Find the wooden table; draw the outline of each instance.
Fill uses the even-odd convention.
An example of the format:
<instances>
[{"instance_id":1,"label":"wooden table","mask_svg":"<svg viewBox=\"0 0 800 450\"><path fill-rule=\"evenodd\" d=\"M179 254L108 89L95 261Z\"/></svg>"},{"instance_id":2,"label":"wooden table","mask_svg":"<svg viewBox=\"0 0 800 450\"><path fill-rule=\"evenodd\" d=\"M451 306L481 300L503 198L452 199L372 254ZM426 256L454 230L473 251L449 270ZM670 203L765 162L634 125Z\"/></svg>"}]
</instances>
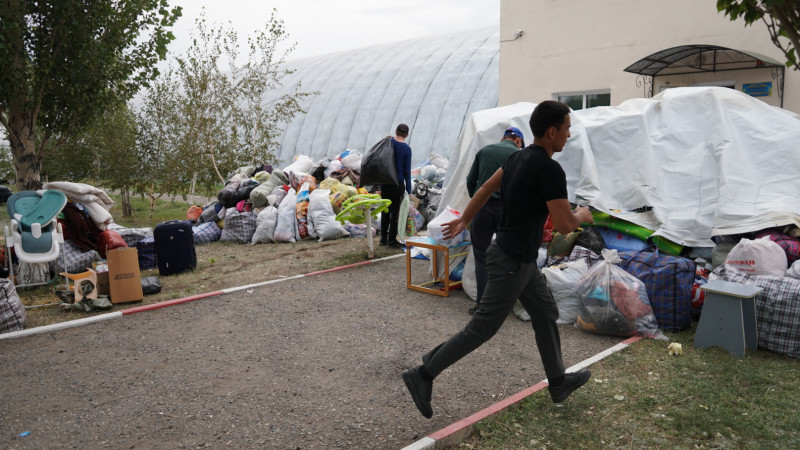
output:
<instances>
[{"instance_id":1,"label":"wooden table","mask_svg":"<svg viewBox=\"0 0 800 450\"><path fill-rule=\"evenodd\" d=\"M449 278L450 272L450 260L456 257L468 254L468 250L454 254L449 253L454 249L463 249L472 243L466 241L451 247L437 244L433 239L426 237L414 237L406 239L405 243L406 247L406 264L407 288L440 296L449 296L449 291L455 287L460 285L462 281L451 282ZM411 251L412 247L418 247L431 250L431 259L433 270L433 280L419 284L413 284L411 278ZM443 275L440 277L438 273L438 256L439 252L443 252L444 264ZM437 283L443 283L443 289L428 287Z\"/></svg>"}]
</instances>

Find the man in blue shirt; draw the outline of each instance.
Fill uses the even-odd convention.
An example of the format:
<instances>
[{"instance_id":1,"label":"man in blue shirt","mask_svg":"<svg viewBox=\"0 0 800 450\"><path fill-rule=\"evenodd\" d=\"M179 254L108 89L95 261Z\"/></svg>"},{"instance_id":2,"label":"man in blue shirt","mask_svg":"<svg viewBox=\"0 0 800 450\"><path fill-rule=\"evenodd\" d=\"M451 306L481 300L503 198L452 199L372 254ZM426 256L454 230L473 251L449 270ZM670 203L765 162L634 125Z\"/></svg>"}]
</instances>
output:
<instances>
[{"instance_id":1,"label":"man in blue shirt","mask_svg":"<svg viewBox=\"0 0 800 450\"><path fill-rule=\"evenodd\" d=\"M403 245L397 241L399 207L403 197L403 190L411 194L411 178L410 173L412 152L410 146L404 142L410 133L408 125L401 123L396 127L396 136L392 140L396 165L398 185L381 185L381 198L392 200L388 211L381 213L381 233L380 244L395 248L402 249ZM406 226L404 217L401 226Z\"/></svg>"}]
</instances>

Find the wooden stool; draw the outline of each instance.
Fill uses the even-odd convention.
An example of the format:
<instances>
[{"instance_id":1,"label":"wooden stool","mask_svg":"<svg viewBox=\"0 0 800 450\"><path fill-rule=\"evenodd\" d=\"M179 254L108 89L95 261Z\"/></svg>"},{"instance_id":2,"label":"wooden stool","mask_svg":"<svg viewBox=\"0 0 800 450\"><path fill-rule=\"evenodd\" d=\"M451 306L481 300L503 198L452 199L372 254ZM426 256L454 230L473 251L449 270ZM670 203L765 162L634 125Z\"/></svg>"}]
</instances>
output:
<instances>
[{"instance_id":1,"label":"wooden stool","mask_svg":"<svg viewBox=\"0 0 800 450\"><path fill-rule=\"evenodd\" d=\"M701 315L695 336L694 345L700 348L706 348L712 346L719 346L742 359L745 355L745 347L753 350L757 349L758 339L754 296L761 292L763 288L718 280L713 280L701 287L706 293Z\"/></svg>"},{"instance_id":2,"label":"wooden stool","mask_svg":"<svg viewBox=\"0 0 800 450\"><path fill-rule=\"evenodd\" d=\"M449 296L449 292L452 288L461 284L461 281L451 282L449 278L450 272L450 259L467 254L469 252L464 252L451 255L449 250L453 249L466 247L472 243L466 241L451 247L437 244L433 239L426 237L415 237L406 239L405 243L406 249L406 262L407 288L445 297ZM432 254L431 258L433 270L433 280L419 284L412 284L411 277L411 247L418 247L430 249ZM442 277L438 277L438 253L443 252L444 262L444 269ZM443 283L443 290L427 287L438 282Z\"/></svg>"}]
</instances>

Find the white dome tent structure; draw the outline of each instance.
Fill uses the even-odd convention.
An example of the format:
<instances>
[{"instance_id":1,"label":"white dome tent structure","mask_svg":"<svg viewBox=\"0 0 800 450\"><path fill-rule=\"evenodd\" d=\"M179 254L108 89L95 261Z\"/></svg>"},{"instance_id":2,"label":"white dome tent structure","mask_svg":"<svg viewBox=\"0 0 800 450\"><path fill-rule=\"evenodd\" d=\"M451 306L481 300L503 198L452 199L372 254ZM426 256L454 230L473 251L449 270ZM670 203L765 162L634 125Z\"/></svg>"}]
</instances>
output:
<instances>
[{"instance_id":1,"label":"white dome tent structure","mask_svg":"<svg viewBox=\"0 0 800 450\"><path fill-rule=\"evenodd\" d=\"M295 72L283 78L283 86L275 95L290 91L300 82L302 91L318 93L303 99L301 106L306 113L297 115L285 128L278 140L280 147L276 156L282 163L290 163L295 155L308 155L314 160L335 156L347 149L365 151L381 138L393 133L396 124L407 123L411 130L408 142L413 150L413 164L425 160L430 153L449 154L456 144L464 124L473 112L496 107L499 96L499 31L496 26L481 29L414 39L314 57L287 61L286 66Z\"/></svg>"}]
</instances>

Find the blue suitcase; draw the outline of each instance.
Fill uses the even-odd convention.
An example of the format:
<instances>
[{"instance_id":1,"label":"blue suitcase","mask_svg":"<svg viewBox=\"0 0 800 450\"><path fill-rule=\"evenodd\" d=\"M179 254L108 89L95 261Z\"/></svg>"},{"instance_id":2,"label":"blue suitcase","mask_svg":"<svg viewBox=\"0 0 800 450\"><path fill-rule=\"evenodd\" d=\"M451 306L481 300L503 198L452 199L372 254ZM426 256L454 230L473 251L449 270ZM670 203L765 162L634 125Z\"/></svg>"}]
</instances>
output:
<instances>
[{"instance_id":1,"label":"blue suitcase","mask_svg":"<svg viewBox=\"0 0 800 450\"><path fill-rule=\"evenodd\" d=\"M154 229L154 240L159 271L160 275L170 275L192 270L196 267L196 257L194 237L191 223L187 220L174 220L158 224Z\"/></svg>"}]
</instances>

